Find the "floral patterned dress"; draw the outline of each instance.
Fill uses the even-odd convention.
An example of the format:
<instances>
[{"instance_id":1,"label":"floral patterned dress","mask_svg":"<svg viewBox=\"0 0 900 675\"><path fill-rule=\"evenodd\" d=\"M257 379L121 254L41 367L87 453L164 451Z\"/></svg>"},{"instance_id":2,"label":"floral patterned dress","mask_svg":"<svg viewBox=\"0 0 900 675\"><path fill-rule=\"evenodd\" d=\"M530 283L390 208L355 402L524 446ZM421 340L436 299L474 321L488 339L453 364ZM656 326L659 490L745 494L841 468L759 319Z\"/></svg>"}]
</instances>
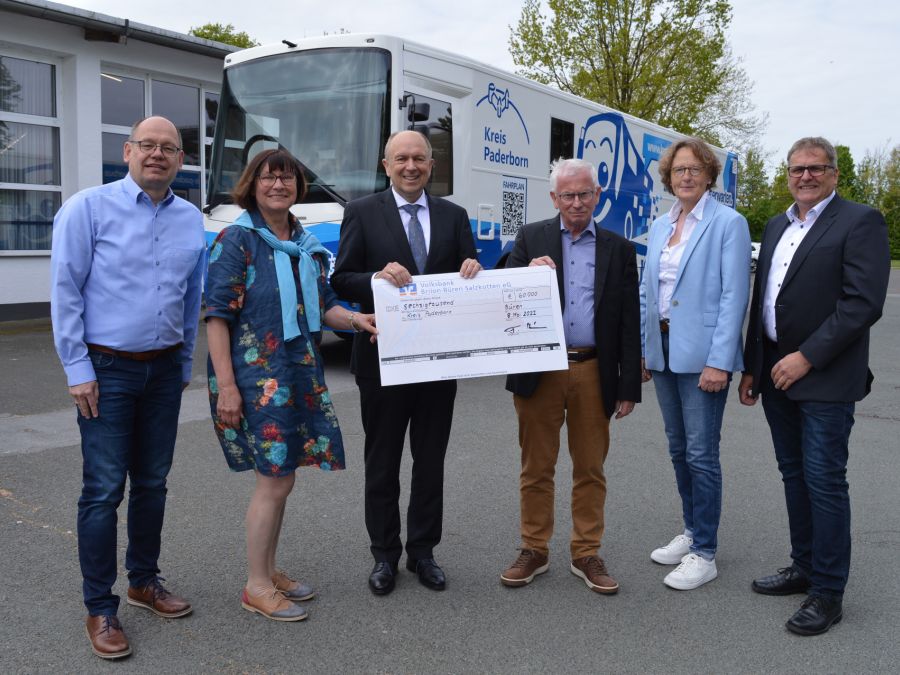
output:
<instances>
[{"instance_id":1,"label":"floral patterned dress","mask_svg":"<svg viewBox=\"0 0 900 675\"><path fill-rule=\"evenodd\" d=\"M240 430L225 427L217 415L218 388L211 358L207 363L210 404L214 427L229 466L234 471L257 470L264 475L281 476L289 474L300 466L317 466L325 470L345 469L344 451L340 429L326 384L318 344L322 333L311 333L307 324L296 259L291 259L297 291L300 337L284 342L280 300L273 249L257 234L237 225L231 225L221 231L210 249L206 293L206 317L220 317L229 323L233 371L243 406ZM337 303L337 297L326 281L327 260L320 255L314 258L319 264L318 287L321 316ZM254 226L266 226L258 213L250 213ZM303 229L295 223L293 240L298 241Z\"/></svg>"}]
</instances>

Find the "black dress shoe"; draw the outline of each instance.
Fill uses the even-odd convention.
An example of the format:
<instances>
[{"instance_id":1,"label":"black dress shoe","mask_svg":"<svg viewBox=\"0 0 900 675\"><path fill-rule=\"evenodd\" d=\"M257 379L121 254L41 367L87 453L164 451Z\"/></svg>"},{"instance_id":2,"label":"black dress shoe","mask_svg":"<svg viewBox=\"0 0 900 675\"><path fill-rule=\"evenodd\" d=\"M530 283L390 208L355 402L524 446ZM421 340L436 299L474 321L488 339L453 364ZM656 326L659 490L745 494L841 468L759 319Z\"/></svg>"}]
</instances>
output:
<instances>
[{"instance_id":1,"label":"black dress shoe","mask_svg":"<svg viewBox=\"0 0 900 675\"><path fill-rule=\"evenodd\" d=\"M444 590L446 587L446 578L444 573L433 558L429 558L416 560L408 557L406 564L408 570L416 573L421 584L433 590Z\"/></svg>"},{"instance_id":2,"label":"black dress shoe","mask_svg":"<svg viewBox=\"0 0 900 675\"><path fill-rule=\"evenodd\" d=\"M807 592L810 586L809 578L802 572L794 567L779 569L776 574L754 580L751 585L752 590L758 593L766 595L787 595Z\"/></svg>"},{"instance_id":3,"label":"black dress shoe","mask_svg":"<svg viewBox=\"0 0 900 675\"><path fill-rule=\"evenodd\" d=\"M369 577L368 583L372 592L377 595L385 595L390 593L395 587L395 578L397 566L388 562L381 561L376 563Z\"/></svg>"},{"instance_id":4,"label":"black dress shoe","mask_svg":"<svg viewBox=\"0 0 900 675\"><path fill-rule=\"evenodd\" d=\"M818 635L827 632L832 625L842 621L842 601L838 598L830 598L816 595L808 597L802 604L800 608L786 623L786 628L796 634L806 636Z\"/></svg>"}]
</instances>

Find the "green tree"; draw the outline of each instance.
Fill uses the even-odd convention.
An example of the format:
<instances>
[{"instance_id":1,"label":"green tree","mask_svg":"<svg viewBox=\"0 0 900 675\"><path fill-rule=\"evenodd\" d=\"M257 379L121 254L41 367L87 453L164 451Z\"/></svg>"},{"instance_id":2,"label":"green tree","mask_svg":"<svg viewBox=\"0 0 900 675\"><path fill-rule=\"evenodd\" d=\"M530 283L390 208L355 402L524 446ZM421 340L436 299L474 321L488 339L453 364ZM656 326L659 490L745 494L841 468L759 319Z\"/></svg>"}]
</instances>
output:
<instances>
[{"instance_id":1,"label":"green tree","mask_svg":"<svg viewBox=\"0 0 900 675\"><path fill-rule=\"evenodd\" d=\"M782 162L778 167L772 181L770 193L770 204L771 208L770 217L785 212L794 201L789 189L788 183L787 166L786 162Z\"/></svg>"},{"instance_id":2,"label":"green tree","mask_svg":"<svg viewBox=\"0 0 900 675\"><path fill-rule=\"evenodd\" d=\"M737 203L736 208L748 221L752 241L760 241L766 223L773 214L771 189L765 168L766 155L760 148L751 148L745 152L739 174Z\"/></svg>"},{"instance_id":3,"label":"green tree","mask_svg":"<svg viewBox=\"0 0 900 675\"><path fill-rule=\"evenodd\" d=\"M837 156L837 164L839 172L837 188L838 193L843 197L855 201L861 201L863 200L853 158L849 147L844 145L836 145L835 149Z\"/></svg>"},{"instance_id":4,"label":"green tree","mask_svg":"<svg viewBox=\"0 0 900 675\"><path fill-rule=\"evenodd\" d=\"M892 259L896 260L900 259L900 145L893 148L885 165L884 174L884 185L885 189L879 206L887 221L890 247Z\"/></svg>"},{"instance_id":5,"label":"green tree","mask_svg":"<svg viewBox=\"0 0 900 675\"><path fill-rule=\"evenodd\" d=\"M868 151L859 164L857 175L861 201L875 208L881 208L883 196L887 189L886 180L886 167L889 160L889 152L887 146L872 151Z\"/></svg>"},{"instance_id":6,"label":"green tree","mask_svg":"<svg viewBox=\"0 0 900 675\"><path fill-rule=\"evenodd\" d=\"M218 23L208 23L201 26L192 28L187 32L194 36L228 44L241 48L248 48L256 46L260 44L243 31L238 32L232 24L225 25Z\"/></svg>"},{"instance_id":7,"label":"green tree","mask_svg":"<svg viewBox=\"0 0 900 675\"><path fill-rule=\"evenodd\" d=\"M511 27L510 52L522 75L630 114L719 143L725 141L745 145L762 131L767 119L754 116L751 100L752 84L740 62L729 51L724 35L732 17L728 0L548 0L549 15L544 17L541 0L525 0L517 26Z\"/></svg>"}]
</instances>

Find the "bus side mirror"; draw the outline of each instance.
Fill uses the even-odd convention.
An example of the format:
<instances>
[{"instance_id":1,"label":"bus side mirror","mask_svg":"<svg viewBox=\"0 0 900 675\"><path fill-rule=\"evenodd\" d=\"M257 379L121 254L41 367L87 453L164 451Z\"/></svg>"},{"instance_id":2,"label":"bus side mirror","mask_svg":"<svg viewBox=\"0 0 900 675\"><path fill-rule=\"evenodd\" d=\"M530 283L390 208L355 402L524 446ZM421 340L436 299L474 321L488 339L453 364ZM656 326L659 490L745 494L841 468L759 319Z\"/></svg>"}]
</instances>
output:
<instances>
[{"instance_id":1,"label":"bus side mirror","mask_svg":"<svg viewBox=\"0 0 900 675\"><path fill-rule=\"evenodd\" d=\"M408 115L408 121L413 122L422 122L428 120L430 116L430 103L417 103L414 99L412 103L409 107Z\"/></svg>"}]
</instances>

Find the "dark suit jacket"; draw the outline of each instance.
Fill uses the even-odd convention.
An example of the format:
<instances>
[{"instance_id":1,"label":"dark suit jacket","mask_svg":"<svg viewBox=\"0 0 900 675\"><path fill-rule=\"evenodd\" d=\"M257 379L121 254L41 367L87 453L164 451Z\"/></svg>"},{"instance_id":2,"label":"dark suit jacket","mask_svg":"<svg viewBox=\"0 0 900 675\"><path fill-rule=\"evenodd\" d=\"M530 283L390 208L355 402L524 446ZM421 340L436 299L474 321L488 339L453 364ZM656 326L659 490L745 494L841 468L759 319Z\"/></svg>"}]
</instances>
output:
<instances>
[{"instance_id":1,"label":"dark suit jacket","mask_svg":"<svg viewBox=\"0 0 900 675\"><path fill-rule=\"evenodd\" d=\"M886 223L881 213L869 207L842 199L836 194L798 247L776 300L777 348L780 357L799 350L813 366L807 375L789 387L786 393L791 400L841 402L860 401L870 390L872 375L868 367L869 329L881 316L888 284L890 261ZM745 346L745 373L753 374L753 390L759 392L763 377L771 377L763 368L764 328L762 322L763 302L774 250L790 221L784 213L768 221L763 237L750 309L750 320Z\"/></svg>"},{"instance_id":2,"label":"dark suit jacket","mask_svg":"<svg viewBox=\"0 0 900 675\"><path fill-rule=\"evenodd\" d=\"M332 287L343 300L360 303L362 312L369 313L374 311L371 281L373 274L383 269L387 263L395 261L407 268L411 274L432 274L458 272L465 259L477 257L469 220L465 209L448 201L428 195L430 226L430 244L425 270L417 269L392 191L387 190L352 201L345 206L337 258L331 280ZM380 378L377 347L369 341L369 334L355 335L351 360L351 372L359 376Z\"/></svg>"},{"instance_id":3,"label":"dark suit jacket","mask_svg":"<svg viewBox=\"0 0 900 675\"><path fill-rule=\"evenodd\" d=\"M635 250L632 244L620 236L601 228L597 228L594 301L595 344L597 349L604 413L608 418L613 414L616 401L641 401L641 378L640 367L641 349L638 281ZM519 231L514 247L506 264L507 268L527 266L532 259L546 255L555 262L561 302L564 306L565 298L560 217L525 225ZM537 387L541 376L540 372L511 375L507 378L506 389L516 394L529 397Z\"/></svg>"}]
</instances>

